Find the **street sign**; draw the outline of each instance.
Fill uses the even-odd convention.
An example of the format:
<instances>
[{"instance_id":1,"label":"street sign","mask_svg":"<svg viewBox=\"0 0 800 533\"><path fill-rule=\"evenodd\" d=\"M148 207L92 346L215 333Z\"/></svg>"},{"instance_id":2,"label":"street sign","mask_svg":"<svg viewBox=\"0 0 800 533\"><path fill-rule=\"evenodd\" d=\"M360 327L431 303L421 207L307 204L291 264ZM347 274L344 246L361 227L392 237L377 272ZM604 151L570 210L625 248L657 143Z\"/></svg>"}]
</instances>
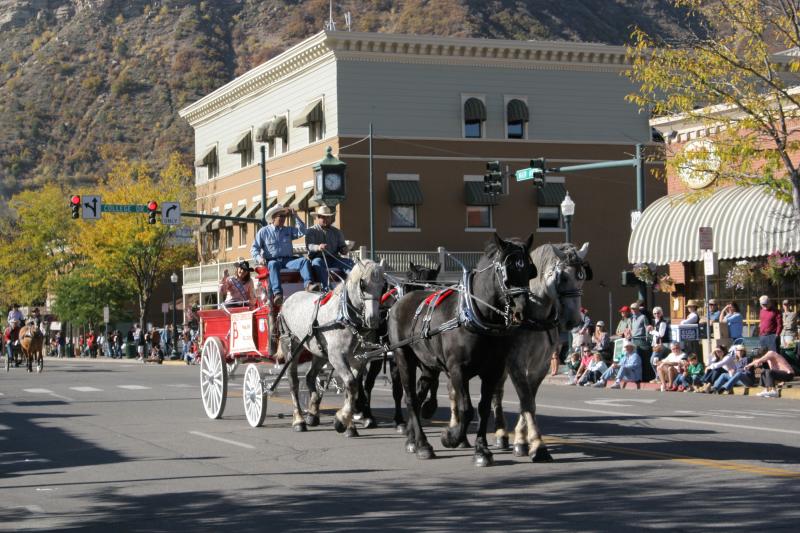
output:
<instances>
[{"instance_id":1,"label":"street sign","mask_svg":"<svg viewBox=\"0 0 800 533\"><path fill-rule=\"evenodd\" d=\"M110 321L110 310L108 306L104 306L103 311L103 315L104 323L108 324Z\"/></svg>"},{"instance_id":2,"label":"street sign","mask_svg":"<svg viewBox=\"0 0 800 533\"><path fill-rule=\"evenodd\" d=\"M699 227L699 248L702 252L702 250L713 250L713 231L711 227Z\"/></svg>"},{"instance_id":3,"label":"street sign","mask_svg":"<svg viewBox=\"0 0 800 533\"><path fill-rule=\"evenodd\" d=\"M170 304L168 303L162 303L162 313L166 314L170 309Z\"/></svg>"},{"instance_id":4,"label":"street sign","mask_svg":"<svg viewBox=\"0 0 800 533\"><path fill-rule=\"evenodd\" d=\"M516 181L519 182L534 179L538 169L530 168L524 168L516 171L515 173Z\"/></svg>"},{"instance_id":5,"label":"street sign","mask_svg":"<svg viewBox=\"0 0 800 533\"><path fill-rule=\"evenodd\" d=\"M717 254L710 250L705 250L703 254L704 268L704 276L714 276L718 275L718 269Z\"/></svg>"},{"instance_id":6,"label":"street sign","mask_svg":"<svg viewBox=\"0 0 800 533\"><path fill-rule=\"evenodd\" d=\"M125 204L103 204L101 210L104 212L129 213L148 213L147 205Z\"/></svg>"},{"instance_id":7,"label":"street sign","mask_svg":"<svg viewBox=\"0 0 800 533\"><path fill-rule=\"evenodd\" d=\"M101 197L94 195L84 195L82 198L82 207L81 211L83 220L95 220L100 219L102 207Z\"/></svg>"},{"instance_id":8,"label":"street sign","mask_svg":"<svg viewBox=\"0 0 800 533\"><path fill-rule=\"evenodd\" d=\"M180 204L176 202L162 202L161 207L161 218L162 224L169 225L179 225L181 218L181 211Z\"/></svg>"}]
</instances>

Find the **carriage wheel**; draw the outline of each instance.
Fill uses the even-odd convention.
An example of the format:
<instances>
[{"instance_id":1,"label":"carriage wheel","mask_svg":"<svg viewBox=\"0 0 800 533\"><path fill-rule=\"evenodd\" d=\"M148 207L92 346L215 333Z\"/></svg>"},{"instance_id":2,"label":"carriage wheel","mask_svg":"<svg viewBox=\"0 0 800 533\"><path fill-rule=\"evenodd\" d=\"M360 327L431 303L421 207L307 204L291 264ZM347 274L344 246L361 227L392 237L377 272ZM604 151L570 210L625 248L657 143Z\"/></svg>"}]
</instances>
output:
<instances>
[{"instance_id":1,"label":"carriage wheel","mask_svg":"<svg viewBox=\"0 0 800 533\"><path fill-rule=\"evenodd\" d=\"M222 345L218 338L210 337L203 346L202 350L200 374L201 393L203 404L208 418L217 419L221 417L225 407L228 382L227 369L222 352Z\"/></svg>"},{"instance_id":2,"label":"carriage wheel","mask_svg":"<svg viewBox=\"0 0 800 533\"><path fill-rule=\"evenodd\" d=\"M243 400L245 412L249 425L254 428L261 426L265 420L267 403L267 396L265 392L259 371L255 364L248 364L244 375L243 384Z\"/></svg>"}]
</instances>

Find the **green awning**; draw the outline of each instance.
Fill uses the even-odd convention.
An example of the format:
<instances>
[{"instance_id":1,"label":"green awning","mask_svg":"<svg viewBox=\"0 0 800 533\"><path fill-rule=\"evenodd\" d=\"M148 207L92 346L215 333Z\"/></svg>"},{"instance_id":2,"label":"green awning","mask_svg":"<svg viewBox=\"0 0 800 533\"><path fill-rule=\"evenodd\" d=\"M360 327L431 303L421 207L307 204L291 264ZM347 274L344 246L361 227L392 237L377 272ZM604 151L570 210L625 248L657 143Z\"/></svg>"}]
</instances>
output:
<instances>
[{"instance_id":1,"label":"green awning","mask_svg":"<svg viewBox=\"0 0 800 533\"><path fill-rule=\"evenodd\" d=\"M421 205L423 202L423 195L418 180L389 180L389 205Z\"/></svg>"},{"instance_id":2,"label":"green awning","mask_svg":"<svg viewBox=\"0 0 800 533\"><path fill-rule=\"evenodd\" d=\"M323 118L322 100L320 99L310 103L304 108L293 122L293 127L307 127L309 123L316 122L322 122Z\"/></svg>"},{"instance_id":3,"label":"green awning","mask_svg":"<svg viewBox=\"0 0 800 533\"><path fill-rule=\"evenodd\" d=\"M526 103L518 99L511 99L507 105L507 121L510 123L529 122L529 111Z\"/></svg>"},{"instance_id":4,"label":"green awning","mask_svg":"<svg viewBox=\"0 0 800 533\"><path fill-rule=\"evenodd\" d=\"M468 98L464 104L464 119L466 122L485 121L487 116L485 104L477 98Z\"/></svg>"},{"instance_id":5,"label":"green awning","mask_svg":"<svg viewBox=\"0 0 800 533\"><path fill-rule=\"evenodd\" d=\"M566 188L564 183L546 183L543 188L537 190L537 204L540 206L559 207L566 194Z\"/></svg>"},{"instance_id":6,"label":"green awning","mask_svg":"<svg viewBox=\"0 0 800 533\"><path fill-rule=\"evenodd\" d=\"M464 183L465 189L465 203L470 206L493 205L497 205L499 201L498 195L491 195L484 192L484 181L468 181Z\"/></svg>"}]
</instances>

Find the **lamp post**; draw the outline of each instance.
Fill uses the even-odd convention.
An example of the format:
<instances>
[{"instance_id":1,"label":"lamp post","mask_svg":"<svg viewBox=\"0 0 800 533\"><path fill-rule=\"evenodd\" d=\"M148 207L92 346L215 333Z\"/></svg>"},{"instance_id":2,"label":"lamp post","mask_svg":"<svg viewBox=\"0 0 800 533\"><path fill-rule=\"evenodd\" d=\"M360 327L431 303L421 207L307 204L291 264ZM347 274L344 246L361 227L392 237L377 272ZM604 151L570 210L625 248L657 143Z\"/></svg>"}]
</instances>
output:
<instances>
[{"instance_id":1,"label":"lamp post","mask_svg":"<svg viewBox=\"0 0 800 533\"><path fill-rule=\"evenodd\" d=\"M170 277L170 281L172 285L172 331L171 344L172 346L170 358L174 360L178 358L177 347L177 339L176 306L176 289L179 278L177 273L173 272Z\"/></svg>"},{"instance_id":2,"label":"lamp post","mask_svg":"<svg viewBox=\"0 0 800 533\"><path fill-rule=\"evenodd\" d=\"M570 197L568 192L566 192L565 196L560 205L563 218L566 230L566 242L572 242L571 222L575 211L575 203Z\"/></svg>"}]
</instances>

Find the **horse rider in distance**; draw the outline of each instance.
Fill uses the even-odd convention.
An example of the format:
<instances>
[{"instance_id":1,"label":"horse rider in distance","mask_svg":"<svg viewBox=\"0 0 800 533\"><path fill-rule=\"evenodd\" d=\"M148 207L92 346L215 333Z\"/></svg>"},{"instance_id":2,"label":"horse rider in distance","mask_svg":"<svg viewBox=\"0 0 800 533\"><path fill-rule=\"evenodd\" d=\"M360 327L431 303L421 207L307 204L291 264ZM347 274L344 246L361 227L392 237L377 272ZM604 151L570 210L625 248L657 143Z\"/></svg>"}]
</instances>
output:
<instances>
[{"instance_id":1,"label":"horse rider in distance","mask_svg":"<svg viewBox=\"0 0 800 533\"><path fill-rule=\"evenodd\" d=\"M315 278L322 284L323 290L329 290L329 275L328 268L340 268L347 274L353 267L353 261L346 256L350 249L341 230L332 225L335 220L335 212L328 206L324 205L317 208L315 213L317 223L307 230L305 238L309 258Z\"/></svg>"},{"instance_id":2,"label":"horse rider in distance","mask_svg":"<svg viewBox=\"0 0 800 533\"><path fill-rule=\"evenodd\" d=\"M266 264L269 270L269 282L274 305L279 306L283 303L283 297L280 279L280 270L284 268L298 270L303 280L305 290L312 292L320 289L319 284L313 281L310 262L307 258L294 255L292 245L292 241L306 234L306 226L294 209L285 207L279 203L266 211L265 218L271 222L261 228L256 235L251 251L252 257L261 264ZM296 227L286 227L286 216L294 216L296 223Z\"/></svg>"}]
</instances>

